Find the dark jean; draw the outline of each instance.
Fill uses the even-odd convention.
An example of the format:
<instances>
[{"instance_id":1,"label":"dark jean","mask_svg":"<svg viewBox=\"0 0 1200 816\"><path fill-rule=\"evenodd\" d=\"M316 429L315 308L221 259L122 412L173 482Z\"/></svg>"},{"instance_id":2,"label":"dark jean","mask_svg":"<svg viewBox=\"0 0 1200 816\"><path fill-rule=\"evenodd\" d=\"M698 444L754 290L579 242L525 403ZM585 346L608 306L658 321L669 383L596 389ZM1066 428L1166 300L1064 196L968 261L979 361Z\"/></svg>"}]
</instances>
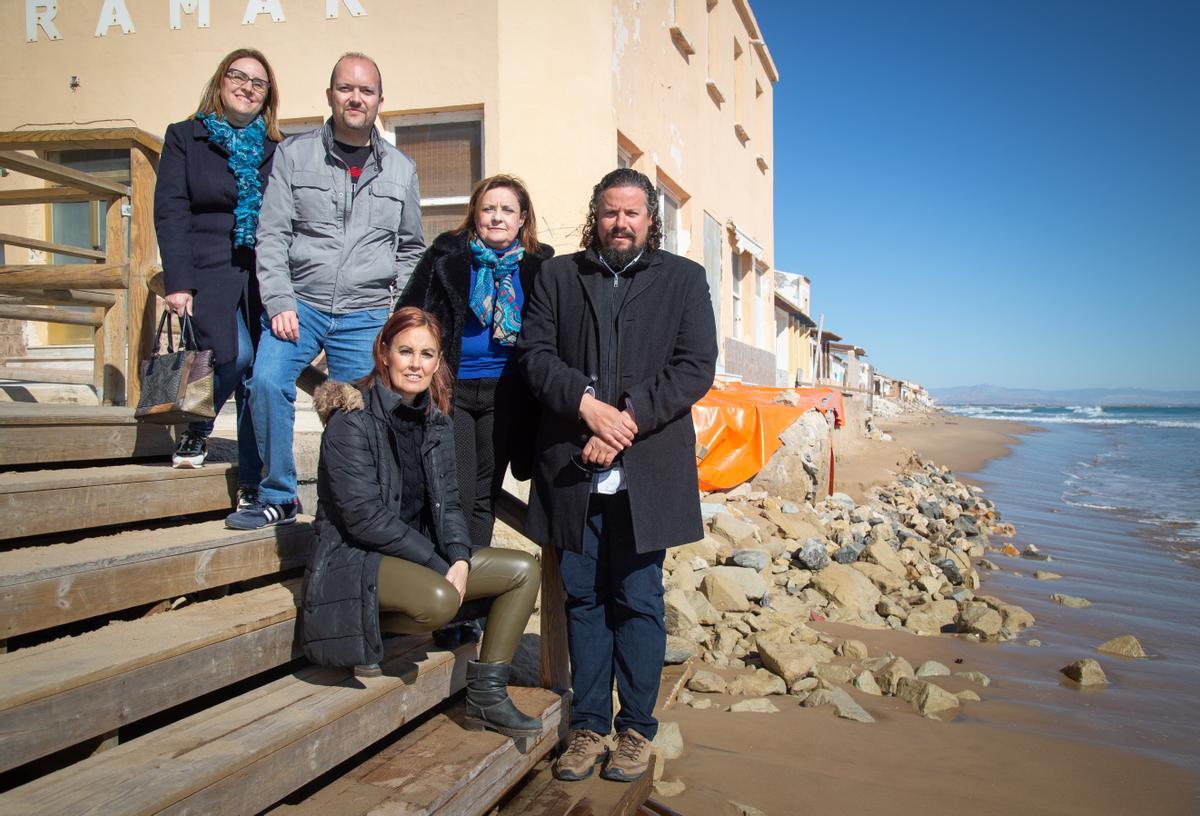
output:
<instances>
[{"instance_id":1,"label":"dark jean","mask_svg":"<svg viewBox=\"0 0 1200 816\"><path fill-rule=\"evenodd\" d=\"M259 453L248 398L247 384L250 378L254 356L253 343L241 308L236 311L237 343L237 355L235 359L224 362L214 367L213 376L214 406L217 415L232 394L235 399L238 460L238 487L257 488L261 477L262 463ZM212 433L215 419L189 423L190 430L207 438Z\"/></svg>"},{"instance_id":2,"label":"dark jean","mask_svg":"<svg viewBox=\"0 0 1200 816\"><path fill-rule=\"evenodd\" d=\"M651 740L656 736L658 724L652 713L657 699L666 643L662 578L662 568L665 552L637 553L627 491L611 495L591 494L583 539L584 553L561 551L561 575L566 597L568 644L571 659L573 697L570 729L588 729L606 736L614 723L618 733L631 728ZM615 676L620 710L613 724L611 692Z\"/></svg>"}]
</instances>

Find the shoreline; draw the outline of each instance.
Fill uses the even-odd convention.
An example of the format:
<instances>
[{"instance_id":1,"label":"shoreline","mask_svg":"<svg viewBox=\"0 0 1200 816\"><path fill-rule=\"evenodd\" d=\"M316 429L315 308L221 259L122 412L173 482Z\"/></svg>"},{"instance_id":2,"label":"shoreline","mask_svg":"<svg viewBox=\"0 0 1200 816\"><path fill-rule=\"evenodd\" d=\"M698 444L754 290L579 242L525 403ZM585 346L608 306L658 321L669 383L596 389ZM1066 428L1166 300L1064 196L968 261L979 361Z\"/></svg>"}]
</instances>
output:
<instances>
[{"instance_id":1,"label":"shoreline","mask_svg":"<svg viewBox=\"0 0 1200 816\"><path fill-rule=\"evenodd\" d=\"M951 693L974 688L985 702L971 705L950 723L922 719L898 698L853 695L877 720L869 726L835 718L829 710L808 710L779 701L780 712L769 715L718 713L677 705L661 713L661 720L678 722L684 737L684 756L668 761L663 778L684 782L683 793L659 801L684 813L740 813L730 802L750 804L769 816L808 811L921 807L926 813L959 812L964 805L981 814L1134 812L1191 813L1196 806L1200 776L1189 764L1120 744L1089 724L1088 716L1116 705L1114 694L1077 689L1047 666L1055 651L1020 644L979 643L952 636L923 637L903 632L822 621L809 626L835 639L850 638L866 643L872 655L891 651L912 661L937 660L958 670L983 672L994 680L988 689L953 681L944 684ZM860 501L872 486L889 483L913 454L951 469L967 483L991 461L1007 456L1029 435L1046 430L1026 423L934 413L876 420L876 427L893 438L888 442L846 436L835 440L835 489ZM1002 570L986 574L981 591L1021 602L1011 577L1032 571L1036 565L1021 559L1001 560ZM1033 638L1073 637L1096 624L1063 615L1055 606L1032 631ZM1131 688L1134 680L1119 663L1114 673ZM726 707L740 698L715 696L713 702Z\"/></svg>"}]
</instances>

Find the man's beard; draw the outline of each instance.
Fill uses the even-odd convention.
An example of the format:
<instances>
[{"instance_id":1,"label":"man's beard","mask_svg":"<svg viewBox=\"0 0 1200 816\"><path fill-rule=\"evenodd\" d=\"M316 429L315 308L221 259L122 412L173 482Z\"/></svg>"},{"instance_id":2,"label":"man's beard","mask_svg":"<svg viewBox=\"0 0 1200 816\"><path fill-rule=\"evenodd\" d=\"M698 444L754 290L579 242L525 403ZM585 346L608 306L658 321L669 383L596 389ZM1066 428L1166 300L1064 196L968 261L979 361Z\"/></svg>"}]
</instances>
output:
<instances>
[{"instance_id":1,"label":"man's beard","mask_svg":"<svg viewBox=\"0 0 1200 816\"><path fill-rule=\"evenodd\" d=\"M627 249L621 249L611 246L601 246L598 251L601 257L613 270L618 272L622 270L638 257L645 250L645 242L640 245L632 245Z\"/></svg>"}]
</instances>

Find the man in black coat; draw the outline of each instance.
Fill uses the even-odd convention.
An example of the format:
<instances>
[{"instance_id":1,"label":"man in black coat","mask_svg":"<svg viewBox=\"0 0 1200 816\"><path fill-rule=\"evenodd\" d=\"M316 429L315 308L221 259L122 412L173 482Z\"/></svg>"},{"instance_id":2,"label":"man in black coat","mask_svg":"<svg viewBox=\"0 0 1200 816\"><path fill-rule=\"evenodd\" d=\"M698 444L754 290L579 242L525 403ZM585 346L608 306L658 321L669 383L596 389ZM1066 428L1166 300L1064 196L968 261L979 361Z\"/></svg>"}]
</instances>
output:
<instances>
[{"instance_id":1,"label":"man in black coat","mask_svg":"<svg viewBox=\"0 0 1200 816\"><path fill-rule=\"evenodd\" d=\"M691 407L712 385L717 354L716 333L704 270L699 264L660 249L661 227L656 190L643 173L623 168L607 174L594 189L580 251L545 263L528 304L518 348L522 373L544 408L536 442L537 458L525 531L531 538L560 548L574 691L570 740L554 769L559 779L584 779L609 755L604 739L613 727L611 689L616 676L620 710L615 722L619 743L601 773L606 778L630 782L646 770L658 724L653 715L665 649L662 567L665 548L702 538Z\"/></svg>"}]
</instances>

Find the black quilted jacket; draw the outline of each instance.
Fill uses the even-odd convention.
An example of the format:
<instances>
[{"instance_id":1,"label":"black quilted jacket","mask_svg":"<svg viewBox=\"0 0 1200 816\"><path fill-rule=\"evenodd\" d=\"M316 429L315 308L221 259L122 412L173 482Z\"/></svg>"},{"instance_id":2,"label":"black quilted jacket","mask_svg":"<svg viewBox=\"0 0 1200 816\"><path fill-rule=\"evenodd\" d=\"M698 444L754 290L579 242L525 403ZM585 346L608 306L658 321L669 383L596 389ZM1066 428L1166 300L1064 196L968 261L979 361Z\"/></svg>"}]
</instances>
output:
<instances>
[{"instance_id":1,"label":"black quilted jacket","mask_svg":"<svg viewBox=\"0 0 1200 816\"><path fill-rule=\"evenodd\" d=\"M317 664L347 666L379 662L383 655L378 608L377 579L382 555L404 558L443 575L455 559L469 559L473 548L458 497L452 427L449 418L432 405L425 423L421 454L434 529L432 539L399 519L403 477L394 434L378 390L387 386L378 384L364 393L350 384L328 382L314 394L314 405L325 424L317 479L318 505L315 523L316 543L305 572L300 628L305 656Z\"/></svg>"}]
</instances>

